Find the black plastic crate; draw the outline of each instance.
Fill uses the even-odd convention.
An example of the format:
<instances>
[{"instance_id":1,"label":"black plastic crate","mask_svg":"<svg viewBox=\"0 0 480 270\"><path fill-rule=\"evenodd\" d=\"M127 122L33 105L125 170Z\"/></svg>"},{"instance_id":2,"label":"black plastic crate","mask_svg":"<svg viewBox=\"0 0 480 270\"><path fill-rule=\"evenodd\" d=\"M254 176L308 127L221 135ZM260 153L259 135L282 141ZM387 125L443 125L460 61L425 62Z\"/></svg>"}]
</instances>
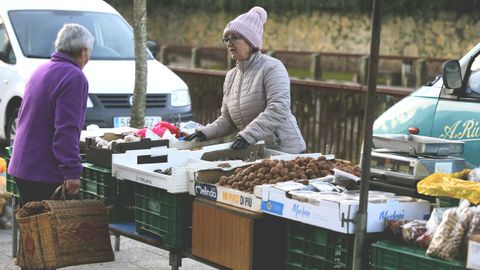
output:
<instances>
[{"instance_id":1,"label":"black plastic crate","mask_svg":"<svg viewBox=\"0 0 480 270\"><path fill-rule=\"evenodd\" d=\"M353 261L353 256L354 234L346 234L294 221L289 221L287 225L287 238L286 269L305 270L319 270L342 269L352 269ZM385 233L376 233L374 234L368 234L366 240L367 249L363 250L364 253L363 258L368 258L370 255L370 246L372 242L386 237ZM362 269L368 268L368 260L365 260L365 265Z\"/></svg>"},{"instance_id":2,"label":"black plastic crate","mask_svg":"<svg viewBox=\"0 0 480 270\"><path fill-rule=\"evenodd\" d=\"M124 153L129 150L149 149L155 147L165 146L169 147L169 140L153 140L146 138L136 142L118 143L112 143L112 149L97 148L95 145L95 138L86 138L86 143L85 158L87 162L106 168L112 168L112 154L117 153Z\"/></svg>"},{"instance_id":3,"label":"black plastic crate","mask_svg":"<svg viewBox=\"0 0 480 270\"><path fill-rule=\"evenodd\" d=\"M426 250L421 248L408 246L395 243L388 241L380 241L372 244L372 249L371 270L388 270L392 269L413 270L417 269L428 270L462 270L466 269L466 261L452 260L449 261L430 257L426 255Z\"/></svg>"},{"instance_id":4,"label":"black plastic crate","mask_svg":"<svg viewBox=\"0 0 480 270\"><path fill-rule=\"evenodd\" d=\"M163 243L166 247L177 248L185 248L191 246L192 209L193 197L187 193L177 194L170 194L165 190L137 183L135 187L135 217L136 231L141 234L153 234L160 237Z\"/></svg>"}]
</instances>

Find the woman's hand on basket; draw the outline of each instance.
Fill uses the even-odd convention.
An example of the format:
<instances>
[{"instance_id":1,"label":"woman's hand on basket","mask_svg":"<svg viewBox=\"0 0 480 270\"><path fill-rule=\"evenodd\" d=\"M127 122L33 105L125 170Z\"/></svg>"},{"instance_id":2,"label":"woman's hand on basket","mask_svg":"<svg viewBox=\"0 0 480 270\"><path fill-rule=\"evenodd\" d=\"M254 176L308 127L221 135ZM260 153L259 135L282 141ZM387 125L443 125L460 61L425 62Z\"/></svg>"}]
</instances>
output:
<instances>
[{"instance_id":1,"label":"woman's hand on basket","mask_svg":"<svg viewBox=\"0 0 480 270\"><path fill-rule=\"evenodd\" d=\"M66 193L69 195L74 196L78 196L80 192L80 179L68 179L66 180L65 181L65 185Z\"/></svg>"}]
</instances>

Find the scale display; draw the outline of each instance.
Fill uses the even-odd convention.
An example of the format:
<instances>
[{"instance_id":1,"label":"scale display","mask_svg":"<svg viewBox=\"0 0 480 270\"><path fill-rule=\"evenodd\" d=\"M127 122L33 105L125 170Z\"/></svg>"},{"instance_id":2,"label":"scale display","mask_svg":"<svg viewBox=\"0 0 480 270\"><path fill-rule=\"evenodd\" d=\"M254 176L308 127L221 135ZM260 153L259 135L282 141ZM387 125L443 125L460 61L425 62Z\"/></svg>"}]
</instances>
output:
<instances>
[{"instance_id":1,"label":"scale display","mask_svg":"<svg viewBox=\"0 0 480 270\"><path fill-rule=\"evenodd\" d=\"M445 173L453 173L473 166L462 158L451 155L460 155L463 151L463 142L447 140L423 136L399 134L382 134L380 135L373 135L373 147L371 155L371 175L375 178L393 184L411 187L416 187L416 183L426 177L434 173L440 172Z\"/></svg>"},{"instance_id":2,"label":"scale display","mask_svg":"<svg viewBox=\"0 0 480 270\"><path fill-rule=\"evenodd\" d=\"M411 165L409 161L404 161L387 158L380 157L376 156L372 156L371 159L371 168L379 169L394 172L411 175L415 174L414 173L414 167L412 166Z\"/></svg>"}]
</instances>

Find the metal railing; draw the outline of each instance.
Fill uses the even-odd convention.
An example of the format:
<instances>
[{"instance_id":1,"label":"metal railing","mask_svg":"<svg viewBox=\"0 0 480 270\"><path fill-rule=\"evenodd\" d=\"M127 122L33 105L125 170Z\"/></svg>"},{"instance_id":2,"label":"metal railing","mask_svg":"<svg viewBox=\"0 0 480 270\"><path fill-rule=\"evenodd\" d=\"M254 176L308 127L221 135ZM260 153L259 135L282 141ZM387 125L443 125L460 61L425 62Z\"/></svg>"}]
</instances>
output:
<instances>
[{"instance_id":1,"label":"metal railing","mask_svg":"<svg viewBox=\"0 0 480 270\"><path fill-rule=\"evenodd\" d=\"M366 84L368 61L368 56L361 54L332 53L303 51L271 51L262 51L279 59L284 63L291 77L301 79L310 79L328 82L345 83L355 83ZM448 59L392 56L381 55L379 59L378 84L382 85L408 87L418 87L434 79L441 71L441 65ZM172 66L210 69L215 70L229 70L234 64L224 48L214 47L195 47L164 45L160 50L159 59L165 64Z\"/></svg>"},{"instance_id":2,"label":"metal railing","mask_svg":"<svg viewBox=\"0 0 480 270\"><path fill-rule=\"evenodd\" d=\"M307 145L307 152L325 152L327 145L334 149L336 157L358 162L361 149L364 123L363 122L367 87L357 83L331 83L318 81L291 79L291 108L296 118ZM189 87L192 103L192 110L195 121L203 124L212 123L220 114L223 92L223 84L226 72L209 70L173 67L169 67L184 80ZM412 92L412 89L382 86L377 88L377 106L376 117L395 103Z\"/></svg>"}]
</instances>

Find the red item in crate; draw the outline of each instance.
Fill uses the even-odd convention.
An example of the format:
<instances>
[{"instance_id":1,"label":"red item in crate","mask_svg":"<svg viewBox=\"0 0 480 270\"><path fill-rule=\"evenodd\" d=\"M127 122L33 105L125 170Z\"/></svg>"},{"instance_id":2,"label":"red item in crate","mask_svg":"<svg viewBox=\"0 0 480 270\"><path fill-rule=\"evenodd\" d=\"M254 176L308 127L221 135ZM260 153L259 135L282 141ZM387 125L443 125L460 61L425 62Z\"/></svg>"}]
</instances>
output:
<instances>
[{"instance_id":1,"label":"red item in crate","mask_svg":"<svg viewBox=\"0 0 480 270\"><path fill-rule=\"evenodd\" d=\"M180 129L173 124L164 121L160 121L151 129L153 132L161 137L163 137L164 134L166 130L169 130L171 134L175 135L176 139L181 137L181 133ZM142 128L135 133L135 135L139 137L144 138L146 133L147 128Z\"/></svg>"}]
</instances>

